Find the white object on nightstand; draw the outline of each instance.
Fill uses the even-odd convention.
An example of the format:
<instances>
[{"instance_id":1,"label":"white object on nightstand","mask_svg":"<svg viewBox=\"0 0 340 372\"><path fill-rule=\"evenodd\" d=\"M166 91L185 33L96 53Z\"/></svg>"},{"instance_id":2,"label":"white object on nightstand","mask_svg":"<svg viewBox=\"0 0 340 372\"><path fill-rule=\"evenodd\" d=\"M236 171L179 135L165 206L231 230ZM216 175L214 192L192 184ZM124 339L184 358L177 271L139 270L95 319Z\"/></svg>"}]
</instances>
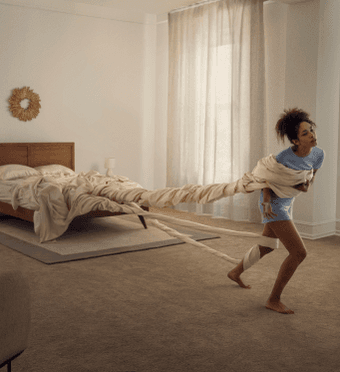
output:
<instances>
[{"instance_id":1,"label":"white object on nightstand","mask_svg":"<svg viewBox=\"0 0 340 372\"><path fill-rule=\"evenodd\" d=\"M103 166L107 169L106 176L110 177L114 176L113 175L112 169L115 168L115 158L106 158L105 161L105 165Z\"/></svg>"}]
</instances>

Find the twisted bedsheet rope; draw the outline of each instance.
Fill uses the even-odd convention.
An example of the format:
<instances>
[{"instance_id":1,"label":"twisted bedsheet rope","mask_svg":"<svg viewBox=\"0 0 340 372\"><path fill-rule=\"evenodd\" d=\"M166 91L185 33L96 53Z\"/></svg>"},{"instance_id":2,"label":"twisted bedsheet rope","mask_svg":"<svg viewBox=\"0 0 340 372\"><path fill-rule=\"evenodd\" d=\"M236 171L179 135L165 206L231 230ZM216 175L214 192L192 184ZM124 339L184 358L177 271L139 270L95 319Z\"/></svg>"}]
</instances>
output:
<instances>
[{"instance_id":1,"label":"twisted bedsheet rope","mask_svg":"<svg viewBox=\"0 0 340 372\"><path fill-rule=\"evenodd\" d=\"M165 215L145 211L135 204L131 203L136 209L137 214L147 218L149 223L169 234L169 235L177 238L185 242L204 249L204 250L228 261L237 264L242 260L231 257L204 244L196 241L188 236L177 231L159 222L158 220L162 220L169 223L176 225L189 227L212 233L217 233L225 235L239 236L253 238L257 238L258 243L261 245L274 248L278 248L279 244L279 240L263 236L256 233L232 230L211 226L206 225L191 221L176 218Z\"/></svg>"},{"instance_id":2,"label":"twisted bedsheet rope","mask_svg":"<svg viewBox=\"0 0 340 372\"><path fill-rule=\"evenodd\" d=\"M230 197L238 193L247 193L267 187L271 188L279 197L294 197L301 193L292 186L312 178L313 171L298 171L290 169L277 162L275 156L271 154L270 156L260 159L252 172L245 173L243 177L234 182L228 183L212 184L204 186L190 184L180 187L159 189L150 191L123 177L117 176L110 178L104 176L95 171L83 172L69 180L59 181L53 184L50 179L43 177L37 178L34 184L27 186L31 188L40 210L35 212L34 217L35 232L39 235L42 242L56 238L64 233L73 219L77 216L88 213L93 210L102 210L141 215L150 220L159 220L177 225L197 228L204 231L237 236L256 238L261 245L273 248L278 248L278 239L273 239L254 233L224 229L196 223L191 221L181 220L160 214L147 212L141 209L139 205L162 208L176 205L180 203L210 203L225 197ZM157 221L156 225L171 235L212 252L211 248L171 229L164 226ZM19 196L21 192L25 195L25 185L14 188L12 195L12 203L14 210L19 204ZM237 264L240 261L215 251L215 254Z\"/></svg>"},{"instance_id":3,"label":"twisted bedsheet rope","mask_svg":"<svg viewBox=\"0 0 340 372\"><path fill-rule=\"evenodd\" d=\"M165 232L169 235L179 239L185 242L204 249L206 251L215 255L220 258L224 259L230 262L238 264L241 261L239 260L231 257L206 245L195 240L191 238L187 235L180 233L177 231L165 225L160 223L158 220L154 219L150 219L149 224L153 225L161 230Z\"/></svg>"}]
</instances>

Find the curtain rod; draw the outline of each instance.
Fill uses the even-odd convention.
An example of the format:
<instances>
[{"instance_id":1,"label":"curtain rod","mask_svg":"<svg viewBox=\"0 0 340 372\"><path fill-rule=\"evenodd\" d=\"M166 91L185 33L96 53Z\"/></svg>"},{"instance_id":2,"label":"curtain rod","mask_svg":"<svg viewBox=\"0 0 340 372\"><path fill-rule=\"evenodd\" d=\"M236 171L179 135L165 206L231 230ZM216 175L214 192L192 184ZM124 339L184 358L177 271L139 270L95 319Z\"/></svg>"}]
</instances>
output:
<instances>
[{"instance_id":1,"label":"curtain rod","mask_svg":"<svg viewBox=\"0 0 340 372\"><path fill-rule=\"evenodd\" d=\"M206 0L202 1L189 5L174 9L168 13L173 13L181 11L188 9L197 7L212 3L220 1L221 0ZM270 3L277 2L276 0L264 0L264 3Z\"/></svg>"}]
</instances>

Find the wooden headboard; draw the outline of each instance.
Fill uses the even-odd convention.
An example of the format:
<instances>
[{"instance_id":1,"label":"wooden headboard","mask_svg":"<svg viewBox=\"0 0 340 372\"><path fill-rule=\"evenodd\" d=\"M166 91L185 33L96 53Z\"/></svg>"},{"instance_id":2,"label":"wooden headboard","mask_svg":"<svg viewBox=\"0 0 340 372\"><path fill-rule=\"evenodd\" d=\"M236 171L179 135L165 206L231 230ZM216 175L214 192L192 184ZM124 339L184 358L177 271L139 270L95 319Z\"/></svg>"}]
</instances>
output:
<instances>
[{"instance_id":1,"label":"wooden headboard","mask_svg":"<svg viewBox=\"0 0 340 372\"><path fill-rule=\"evenodd\" d=\"M75 142L54 142L48 143L38 142L36 143L0 143L0 165L13 164L19 164L34 167L52 164L58 164L66 166L75 171Z\"/></svg>"}]
</instances>

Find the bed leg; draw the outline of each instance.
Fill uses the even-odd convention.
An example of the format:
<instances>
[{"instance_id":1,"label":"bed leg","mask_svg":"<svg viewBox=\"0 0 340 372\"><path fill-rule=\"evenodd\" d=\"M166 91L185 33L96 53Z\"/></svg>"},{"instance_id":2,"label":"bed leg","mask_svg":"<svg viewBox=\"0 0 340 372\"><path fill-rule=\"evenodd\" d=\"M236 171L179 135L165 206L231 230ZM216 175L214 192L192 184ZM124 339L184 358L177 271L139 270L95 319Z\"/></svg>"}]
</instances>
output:
<instances>
[{"instance_id":1,"label":"bed leg","mask_svg":"<svg viewBox=\"0 0 340 372\"><path fill-rule=\"evenodd\" d=\"M145 220L143 216L138 215L139 218L145 229L147 229L147 224L146 226Z\"/></svg>"}]
</instances>

